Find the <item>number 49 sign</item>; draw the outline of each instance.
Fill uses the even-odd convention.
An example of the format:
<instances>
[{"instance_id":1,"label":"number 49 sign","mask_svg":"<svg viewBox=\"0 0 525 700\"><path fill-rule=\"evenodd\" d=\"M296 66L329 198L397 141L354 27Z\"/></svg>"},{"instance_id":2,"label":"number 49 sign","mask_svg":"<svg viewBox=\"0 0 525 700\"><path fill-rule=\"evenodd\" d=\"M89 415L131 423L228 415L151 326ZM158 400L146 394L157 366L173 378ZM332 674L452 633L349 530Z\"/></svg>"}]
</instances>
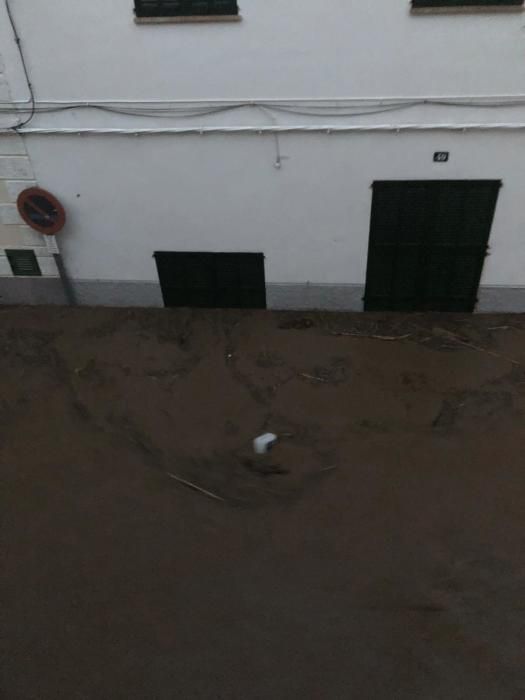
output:
<instances>
[{"instance_id":1,"label":"number 49 sign","mask_svg":"<svg viewBox=\"0 0 525 700\"><path fill-rule=\"evenodd\" d=\"M449 161L449 152L435 152L434 154L433 161L437 163L444 163Z\"/></svg>"}]
</instances>

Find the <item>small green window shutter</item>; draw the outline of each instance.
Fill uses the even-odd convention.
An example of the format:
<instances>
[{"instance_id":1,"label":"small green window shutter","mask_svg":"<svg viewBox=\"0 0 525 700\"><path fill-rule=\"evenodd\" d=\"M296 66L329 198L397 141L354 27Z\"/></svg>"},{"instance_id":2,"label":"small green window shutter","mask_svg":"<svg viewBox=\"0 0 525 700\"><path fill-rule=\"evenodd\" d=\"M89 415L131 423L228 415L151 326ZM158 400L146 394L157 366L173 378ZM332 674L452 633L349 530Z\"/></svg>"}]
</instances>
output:
<instances>
[{"instance_id":1,"label":"small green window shutter","mask_svg":"<svg viewBox=\"0 0 525 700\"><path fill-rule=\"evenodd\" d=\"M519 6L523 6L523 0L412 0L412 5L414 8L467 7L480 7Z\"/></svg>"},{"instance_id":2,"label":"small green window shutter","mask_svg":"<svg viewBox=\"0 0 525 700\"><path fill-rule=\"evenodd\" d=\"M33 250L28 250L22 249L20 250L6 250L5 252L11 267L14 276L41 276L41 271L35 254Z\"/></svg>"},{"instance_id":3,"label":"small green window shutter","mask_svg":"<svg viewBox=\"0 0 525 700\"><path fill-rule=\"evenodd\" d=\"M238 15L238 9L237 0L135 0L135 10L137 17L160 17L181 16L234 15Z\"/></svg>"}]
</instances>

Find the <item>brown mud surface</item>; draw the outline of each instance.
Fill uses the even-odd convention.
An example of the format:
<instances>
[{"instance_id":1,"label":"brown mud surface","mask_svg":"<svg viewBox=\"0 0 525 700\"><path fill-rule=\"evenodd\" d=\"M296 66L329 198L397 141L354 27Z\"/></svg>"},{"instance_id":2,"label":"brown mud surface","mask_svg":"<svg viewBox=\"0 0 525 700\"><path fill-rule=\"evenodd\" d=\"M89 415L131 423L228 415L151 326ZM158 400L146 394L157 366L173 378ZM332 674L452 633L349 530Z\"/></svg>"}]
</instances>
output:
<instances>
[{"instance_id":1,"label":"brown mud surface","mask_svg":"<svg viewBox=\"0 0 525 700\"><path fill-rule=\"evenodd\" d=\"M2 663L0 696L8 700L258 699L519 700L525 698L525 318L520 316L390 315L38 308L0 308L1 618ZM282 437L270 455L256 458L251 449L252 438L268 430Z\"/></svg>"}]
</instances>

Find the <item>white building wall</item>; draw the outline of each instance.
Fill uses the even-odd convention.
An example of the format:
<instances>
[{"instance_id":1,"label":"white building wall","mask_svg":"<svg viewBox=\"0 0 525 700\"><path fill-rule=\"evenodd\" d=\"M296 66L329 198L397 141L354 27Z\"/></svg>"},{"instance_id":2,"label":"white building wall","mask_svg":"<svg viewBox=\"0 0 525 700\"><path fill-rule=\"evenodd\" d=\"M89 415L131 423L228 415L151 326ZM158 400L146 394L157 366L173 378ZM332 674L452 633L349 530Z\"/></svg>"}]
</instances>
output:
<instances>
[{"instance_id":1,"label":"white building wall","mask_svg":"<svg viewBox=\"0 0 525 700\"><path fill-rule=\"evenodd\" d=\"M29 249L35 252L46 289L40 289L29 278L18 285L24 292L24 301L37 303L57 298L56 292L58 272L53 256L52 251L45 238L25 224L17 211L16 202L18 195L22 190L36 185L34 172L22 138L17 135L0 136L0 303L7 303L20 300L19 293L12 294L11 290L1 283L6 280L13 281L13 274L5 252L10 249L23 250ZM60 293L57 299L63 299Z\"/></svg>"},{"instance_id":2,"label":"white building wall","mask_svg":"<svg viewBox=\"0 0 525 700\"><path fill-rule=\"evenodd\" d=\"M409 0L323 0L239 0L242 22L234 23L135 25L131 0L55 0L48 2L29 0L10 0L28 56L33 80L40 99L96 100L105 99L233 99L321 97L351 97L510 94L525 92L525 36L522 13L411 16ZM0 23L0 45L5 48L6 63L16 99L25 99L26 92L7 24L3 19Z\"/></svg>"},{"instance_id":3,"label":"white building wall","mask_svg":"<svg viewBox=\"0 0 525 700\"><path fill-rule=\"evenodd\" d=\"M29 249L34 251L43 277L47 281L53 282L58 276L58 271L52 254L44 238L25 224L18 212L16 205L17 197L22 190L36 185L34 173L23 138L15 133L5 136L0 136L0 302L8 302L18 299L18 296L12 297L8 289L2 285L2 281L11 280L13 276L5 251L11 249L24 250ZM0 102L9 103L12 98L9 84L5 70L5 64L0 53ZM49 299L49 295L34 288L30 281L25 281L25 301L37 301ZM12 118L4 119L6 123L13 122Z\"/></svg>"},{"instance_id":4,"label":"white building wall","mask_svg":"<svg viewBox=\"0 0 525 700\"><path fill-rule=\"evenodd\" d=\"M55 0L52 4L11 0L39 104L76 101L146 107L146 101L185 101L188 107L252 101L265 104L194 118L141 118L80 109L36 116L25 130L25 142L38 183L63 200L69 221L59 240L67 265L83 300L105 303L161 303L153 252L157 250L255 251L265 253L270 302L279 306L323 305L340 308L360 308L366 272L372 181L400 179L502 179L503 183L491 237L491 252L484 269L480 309L525 308L525 261L522 152L525 145L525 15L514 13L411 16L408 0L339 0L241 1L241 23L136 25L129 0ZM390 131L280 134L281 169L274 167L277 152L274 134L132 135L133 130L288 126L296 129L321 125L328 127L384 125ZM272 110L271 100L280 100L302 111L330 104L335 111L358 104L361 111L374 111L387 99L407 101L404 110L351 117L315 117ZM15 101L27 100L27 88L7 22L1 21L0 38L6 71ZM517 104L497 107L438 105L435 98L498 102L515 96ZM433 151L451 152L448 164L433 164ZM107 128L131 132L127 135L97 134ZM79 136L64 133L70 130L95 132ZM433 130L421 132L411 128L432 126ZM410 106L414 98L430 102ZM467 132L449 130L463 124ZM17 137L3 136L0 144Z\"/></svg>"},{"instance_id":5,"label":"white building wall","mask_svg":"<svg viewBox=\"0 0 525 700\"><path fill-rule=\"evenodd\" d=\"M270 135L158 136L153 137L103 136L31 137L31 151L37 174L45 171L46 185L63 199L69 214L69 224L61 244L72 275L76 279L156 283L157 275L152 253L157 250L249 251L266 253L266 278L278 303L287 305L281 285L297 285L296 293L290 288L290 303L296 303L306 284L333 287L316 291L320 298L331 296L332 305L360 309L366 266L373 180L422 179L502 179L504 183L499 199L482 283L483 287L518 287L524 284L525 256L525 209L522 205L524 134L458 133L434 132L393 134L292 134L280 139L285 160L281 170L274 169L274 144ZM448 164L435 164L432 159L435 150L449 150L452 158Z\"/></svg>"}]
</instances>

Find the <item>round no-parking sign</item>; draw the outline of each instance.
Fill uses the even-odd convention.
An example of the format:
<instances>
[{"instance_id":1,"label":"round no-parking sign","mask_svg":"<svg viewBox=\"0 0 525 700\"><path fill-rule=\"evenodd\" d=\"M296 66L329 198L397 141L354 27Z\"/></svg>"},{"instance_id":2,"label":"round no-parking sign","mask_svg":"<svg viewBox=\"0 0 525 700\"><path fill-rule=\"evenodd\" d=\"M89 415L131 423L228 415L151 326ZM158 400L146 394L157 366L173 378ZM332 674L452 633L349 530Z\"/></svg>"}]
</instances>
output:
<instances>
[{"instance_id":1,"label":"round no-parking sign","mask_svg":"<svg viewBox=\"0 0 525 700\"><path fill-rule=\"evenodd\" d=\"M56 197L41 188L33 187L22 191L18 197L17 202L18 210L23 220L32 228L45 235L54 235L60 231L64 227L66 220L66 215L63 207Z\"/></svg>"}]
</instances>

